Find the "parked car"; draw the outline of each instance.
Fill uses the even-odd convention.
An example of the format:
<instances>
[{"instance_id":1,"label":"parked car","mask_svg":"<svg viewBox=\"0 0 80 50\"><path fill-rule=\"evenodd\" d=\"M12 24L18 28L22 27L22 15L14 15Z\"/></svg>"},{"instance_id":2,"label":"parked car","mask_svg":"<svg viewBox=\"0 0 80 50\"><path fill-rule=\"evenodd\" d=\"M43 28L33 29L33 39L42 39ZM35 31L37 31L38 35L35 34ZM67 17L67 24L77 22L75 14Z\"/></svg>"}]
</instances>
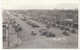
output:
<instances>
[{"instance_id":1,"label":"parked car","mask_svg":"<svg viewBox=\"0 0 80 50\"><path fill-rule=\"evenodd\" d=\"M69 36L69 35L68 31L65 30L62 34L65 36Z\"/></svg>"},{"instance_id":2,"label":"parked car","mask_svg":"<svg viewBox=\"0 0 80 50\"><path fill-rule=\"evenodd\" d=\"M56 35L51 32L50 32L45 36L48 37L56 37Z\"/></svg>"},{"instance_id":3,"label":"parked car","mask_svg":"<svg viewBox=\"0 0 80 50\"><path fill-rule=\"evenodd\" d=\"M28 24L35 28L38 27L36 28L41 27L35 23L31 22L27 22L27 24Z\"/></svg>"}]
</instances>

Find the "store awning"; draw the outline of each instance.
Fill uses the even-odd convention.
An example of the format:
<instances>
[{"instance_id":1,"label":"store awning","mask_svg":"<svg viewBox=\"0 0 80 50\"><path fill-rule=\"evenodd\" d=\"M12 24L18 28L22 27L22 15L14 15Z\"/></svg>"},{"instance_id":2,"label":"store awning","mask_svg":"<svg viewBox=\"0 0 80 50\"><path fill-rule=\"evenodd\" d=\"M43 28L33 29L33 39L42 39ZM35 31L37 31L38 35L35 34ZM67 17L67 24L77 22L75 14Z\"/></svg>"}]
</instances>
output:
<instances>
[{"instance_id":1,"label":"store awning","mask_svg":"<svg viewBox=\"0 0 80 50\"><path fill-rule=\"evenodd\" d=\"M74 22L73 21L73 19L64 19L64 21Z\"/></svg>"}]
</instances>

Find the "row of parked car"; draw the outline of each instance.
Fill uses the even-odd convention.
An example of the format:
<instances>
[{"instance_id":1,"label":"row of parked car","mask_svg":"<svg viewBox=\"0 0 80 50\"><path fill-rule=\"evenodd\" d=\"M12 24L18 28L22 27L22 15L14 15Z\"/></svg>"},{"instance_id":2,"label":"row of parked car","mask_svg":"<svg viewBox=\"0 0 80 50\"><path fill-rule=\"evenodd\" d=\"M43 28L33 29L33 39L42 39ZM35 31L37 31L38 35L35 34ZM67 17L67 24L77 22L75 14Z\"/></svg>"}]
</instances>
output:
<instances>
[{"instance_id":1,"label":"row of parked car","mask_svg":"<svg viewBox=\"0 0 80 50\"><path fill-rule=\"evenodd\" d=\"M40 29L42 30L39 30L40 36L51 37L56 37L56 35L55 34L44 29ZM34 31L33 32L32 30L31 35L36 36L38 33Z\"/></svg>"},{"instance_id":2,"label":"row of parked car","mask_svg":"<svg viewBox=\"0 0 80 50\"><path fill-rule=\"evenodd\" d=\"M75 28L62 25L58 25L57 27L55 24L55 28L56 27L63 31L63 33L62 34L66 36L69 36L71 34L69 33L76 34L77 33L77 29ZM44 35L48 37L55 37L56 35L54 33L50 32L44 30L42 33L40 30L41 35ZM47 27L48 27L48 26L47 25Z\"/></svg>"},{"instance_id":3,"label":"row of parked car","mask_svg":"<svg viewBox=\"0 0 80 50\"><path fill-rule=\"evenodd\" d=\"M60 30L64 30L62 34L68 36L69 35L69 32L74 33L74 34L78 32L76 30L77 30L78 26L77 24L73 24L73 26L71 27L70 26L67 26L67 24L64 23L64 24L59 24L60 23L52 24L52 25L50 24L50 25L46 25L45 27L49 29L50 27L53 27L53 28L56 27L56 28L59 28ZM39 28L40 26L33 22L27 22L27 24L28 24L34 28ZM52 36L55 37L55 36L53 36L53 34L51 32L48 32L48 31L46 32L46 31L45 32L39 32L42 33L42 35L49 35L49 36ZM36 33L34 33L34 31L32 31L32 35L36 35ZM26 19L23 19L25 21ZM71 25L71 24L68 24ZM65 25L64 25L65 24Z\"/></svg>"}]
</instances>

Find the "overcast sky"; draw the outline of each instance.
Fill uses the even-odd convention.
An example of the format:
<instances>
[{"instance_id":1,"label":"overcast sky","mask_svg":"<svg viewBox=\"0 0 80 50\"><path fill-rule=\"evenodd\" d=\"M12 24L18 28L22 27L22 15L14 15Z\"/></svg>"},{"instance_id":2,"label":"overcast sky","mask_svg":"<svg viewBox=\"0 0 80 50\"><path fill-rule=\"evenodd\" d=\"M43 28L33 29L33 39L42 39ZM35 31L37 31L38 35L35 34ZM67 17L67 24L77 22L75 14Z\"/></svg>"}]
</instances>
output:
<instances>
[{"instance_id":1,"label":"overcast sky","mask_svg":"<svg viewBox=\"0 0 80 50\"><path fill-rule=\"evenodd\" d=\"M47 8L45 9L49 8L47 9L52 8L77 8L78 6L78 0L3 0L2 5L4 6L1 8L8 9L28 9L26 8L31 9L29 8L34 9L36 8L37 9L43 9Z\"/></svg>"}]
</instances>

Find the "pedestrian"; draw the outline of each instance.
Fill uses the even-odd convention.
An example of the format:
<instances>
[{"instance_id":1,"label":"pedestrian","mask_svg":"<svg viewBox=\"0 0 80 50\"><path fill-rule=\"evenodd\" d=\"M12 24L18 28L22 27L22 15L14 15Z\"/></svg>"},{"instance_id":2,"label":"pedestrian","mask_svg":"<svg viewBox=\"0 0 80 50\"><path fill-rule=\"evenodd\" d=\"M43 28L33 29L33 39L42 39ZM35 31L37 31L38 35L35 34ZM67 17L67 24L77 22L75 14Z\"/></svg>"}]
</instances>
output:
<instances>
[{"instance_id":1,"label":"pedestrian","mask_svg":"<svg viewBox=\"0 0 80 50\"><path fill-rule=\"evenodd\" d=\"M17 33L17 37L20 37L20 32L21 34L22 29L20 25L21 24L17 24L15 28L15 32Z\"/></svg>"},{"instance_id":2,"label":"pedestrian","mask_svg":"<svg viewBox=\"0 0 80 50\"><path fill-rule=\"evenodd\" d=\"M15 28L16 33L17 32L19 32L23 29L20 27L20 24L17 24Z\"/></svg>"}]
</instances>

